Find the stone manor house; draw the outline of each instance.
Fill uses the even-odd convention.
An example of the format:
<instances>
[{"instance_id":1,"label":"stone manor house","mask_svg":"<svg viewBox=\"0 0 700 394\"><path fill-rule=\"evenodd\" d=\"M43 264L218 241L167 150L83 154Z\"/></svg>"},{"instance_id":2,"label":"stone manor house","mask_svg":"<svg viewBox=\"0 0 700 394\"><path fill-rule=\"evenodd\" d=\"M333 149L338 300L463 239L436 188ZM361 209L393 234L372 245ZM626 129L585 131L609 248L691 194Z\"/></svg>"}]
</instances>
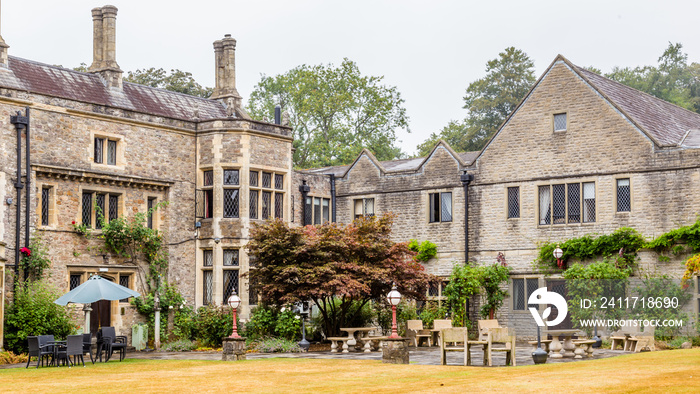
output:
<instances>
[{"instance_id":1,"label":"stone manor house","mask_svg":"<svg viewBox=\"0 0 700 394\"><path fill-rule=\"evenodd\" d=\"M165 232L169 262L168 281L175 283L191 305L222 304L234 291L241 295L244 319L259 299L242 274L255 264L245 250L252 224L275 217L296 225L349 222L358 216L395 212L394 240L430 240L438 245L438 256L425 264L427 271L447 279L454 265L470 261L489 265L501 251L514 270L509 286L510 297L498 314L499 321L518 329L518 335L532 335L535 325L524 300L539 286L557 286L557 277L545 277L532 268L538 242L563 240L591 233L609 233L622 226L633 227L649 238L696 220L700 206L700 116L585 70L558 55L482 152L456 153L447 143L439 142L427 157L380 162L366 149L348 166L297 171L292 168L292 130L277 117L274 123L255 121L244 111L235 83L235 40L228 35L214 43L216 83L213 95L207 99L124 82L116 57L116 6L93 9L94 60L86 74L8 55L8 46L0 37L0 269L4 264L4 294L11 297L13 275L28 233L41 235L51 257L50 280L67 292L95 273L135 290L144 291L140 268L94 246L100 241L86 239L74 231L73 222L99 230L96 210L102 210L107 221L145 211L163 201L170 202L148 219L148 226ZM94 304L91 326L96 327L99 307L102 325L112 325L125 335L137 317L134 308L124 300ZM641 253L641 267L681 276L683 269L680 259L662 263L652 253ZM425 296L440 300L444 286L436 286ZM692 309L697 315L700 299L697 278Z\"/></svg>"}]
</instances>

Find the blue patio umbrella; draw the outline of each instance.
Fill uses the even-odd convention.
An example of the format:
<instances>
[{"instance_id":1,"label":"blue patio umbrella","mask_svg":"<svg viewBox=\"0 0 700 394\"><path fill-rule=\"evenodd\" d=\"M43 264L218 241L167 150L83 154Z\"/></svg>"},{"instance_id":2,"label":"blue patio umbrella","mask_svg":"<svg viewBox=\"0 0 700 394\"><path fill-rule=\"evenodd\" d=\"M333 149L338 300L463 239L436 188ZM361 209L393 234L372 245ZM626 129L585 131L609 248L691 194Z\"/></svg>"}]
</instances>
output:
<instances>
[{"instance_id":1,"label":"blue patio umbrella","mask_svg":"<svg viewBox=\"0 0 700 394\"><path fill-rule=\"evenodd\" d=\"M140 297L139 293L128 288L112 282L103 278L98 275L92 275L87 281L55 300L54 303L61 305L66 305L69 303L79 303L88 304L102 300L118 300L133 297Z\"/></svg>"}]
</instances>

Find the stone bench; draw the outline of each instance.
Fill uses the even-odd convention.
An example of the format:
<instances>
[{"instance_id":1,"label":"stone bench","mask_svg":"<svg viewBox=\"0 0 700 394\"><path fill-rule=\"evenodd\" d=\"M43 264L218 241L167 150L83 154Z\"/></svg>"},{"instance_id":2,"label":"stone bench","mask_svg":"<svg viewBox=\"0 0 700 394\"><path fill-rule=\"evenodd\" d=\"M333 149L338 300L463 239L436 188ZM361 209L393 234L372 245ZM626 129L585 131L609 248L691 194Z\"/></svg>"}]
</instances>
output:
<instances>
[{"instance_id":1,"label":"stone bench","mask_svg":"<svg viewBox=\"0 0 700 394\"><path fill-rule=\"evenodd\" d=\"M548 354L549 352L549 346L552 341L553 340L542 340L540 341L544 348L543 350L545 350ZM536 350L538 342L536 341L528 341L528 344L533 345L533 350Z\"/></svg>"},{"instance_id":2,"label":"stone bench","mask_svg":"<svg viewBox=\"0 0 700 394\"><path fill-rule=\"evenodd\" d=\"M371 352L373 350L380 350L382 341L388 338L387 336L370 336L366 337L361 337L360 340L364 343L363 348L365 353Z\"/></svg>"},{"instance_id":3,"label":"stone bench","mask_svg":"<svg viewBox=\"0 0 700 394\"><path fill-rule=\"evenodd\" d=\"M574 340L573 342L578 348L574 351L575 355L574 359L579 359L583 358L584 353L589 358L593 357L594 350L593 346L596 342L596 340L589 340L583 339L585 340Z\"/></svg>"},{"instance_id":4,"label":"stone bench","mask_svg":"<svg viewBox=\"0 0 700 394\"><path fill-rule=\"evenodd\" d=\"M337 347L342 346L342 353L349 353L347 341L353 337L327 337L326 339L330 341L331 341L331 353L337 353L339 348Z\"/></svg>"}]
</instances>

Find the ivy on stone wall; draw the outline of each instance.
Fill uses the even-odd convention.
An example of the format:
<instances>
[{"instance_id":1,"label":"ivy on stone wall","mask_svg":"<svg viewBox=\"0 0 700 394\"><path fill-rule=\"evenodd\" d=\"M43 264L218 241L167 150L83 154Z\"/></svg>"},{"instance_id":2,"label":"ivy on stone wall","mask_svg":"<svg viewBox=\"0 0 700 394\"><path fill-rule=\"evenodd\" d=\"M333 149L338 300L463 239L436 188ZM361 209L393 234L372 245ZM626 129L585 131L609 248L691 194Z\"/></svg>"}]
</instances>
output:
<instances>
[{"instance_id":1,"label":"ivy on stone wall","mask_svg":"<svg viewBox=\"0 0 700 394\"><path fill-rule=\"evenodd\" d=\"M426 262L435 257L437 253L437 245L427 240L420 243L415 239L411 239L409 242L408 247L411 250L418 253L415 257L416 261Z\"/></svg>"}]
</instances>

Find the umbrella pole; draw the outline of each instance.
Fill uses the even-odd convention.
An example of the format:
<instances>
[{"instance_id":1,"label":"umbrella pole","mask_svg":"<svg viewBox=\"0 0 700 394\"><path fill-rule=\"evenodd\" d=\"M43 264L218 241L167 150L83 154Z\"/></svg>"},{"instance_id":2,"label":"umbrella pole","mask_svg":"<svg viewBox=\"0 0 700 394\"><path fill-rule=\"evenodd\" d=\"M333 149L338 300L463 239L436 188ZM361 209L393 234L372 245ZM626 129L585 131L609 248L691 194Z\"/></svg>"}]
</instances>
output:
<instances>
[{"instance_id":1,"label":"umbrella pole","mask_svg":"<svg viewBox=\"0 0 700 394\"><path fill-rule=\"evenodd\" d=\"M85 315L85 321L83 333L91 333L90 328L90 313L92 309L90 304L84 304L84 308L83 308Z\"/></svg>"}]
</instances>

